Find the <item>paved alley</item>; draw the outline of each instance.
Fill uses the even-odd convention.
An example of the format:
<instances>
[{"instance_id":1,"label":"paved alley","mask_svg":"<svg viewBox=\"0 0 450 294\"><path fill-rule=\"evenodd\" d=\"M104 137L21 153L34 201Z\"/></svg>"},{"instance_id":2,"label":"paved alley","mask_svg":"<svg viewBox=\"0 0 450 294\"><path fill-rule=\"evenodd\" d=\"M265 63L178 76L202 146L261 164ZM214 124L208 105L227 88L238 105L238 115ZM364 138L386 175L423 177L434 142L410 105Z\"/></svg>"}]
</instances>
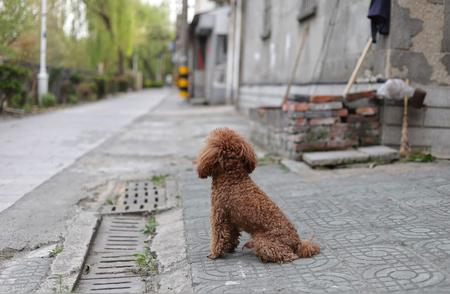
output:
<instances>
[{"instance_id":1,"label":"paved alley","mask_svg":"<svg viewBox=\"0 0 450 294\"><path fill-rule=\"evenodd\" d=\"M35 292L49 273L53 260L48 256L46 246L64 242L78 214L94 209L110 195L109 185L120 181L146 179L154 175L168 174L177 181L182 203L183 232L186 254L179 252L172 259L168 274L185 265L190 273L184 277L194 292L205 293L301 292L318 293L413 291L435 293L450 290L450 230L448 225L450 206L450 164L446 161L431 163L398 163L390 165L329 170L312 170L300 163L294 163L295 173L279 163L261 160L253 175L254 180L270 195L296 225L302 238L313 237L322 247L322 252L317 256L282 265L261 263L250 250L238 251L214 262L208 259L209 241L210 180L199 180L195 172L194 159L209 130L223 126L233 127L246 136L250 133L248 121L230 106L192 106L180 100L174 92L154 92L155 100L164 99L158 107L150 111L148 106L138 118L100 143L73 163L47 180L0 214L0 292ZM242 242L249 238L244 233ZM176 289L185 292L191 289Z\"/></svg>"}]
</instances>

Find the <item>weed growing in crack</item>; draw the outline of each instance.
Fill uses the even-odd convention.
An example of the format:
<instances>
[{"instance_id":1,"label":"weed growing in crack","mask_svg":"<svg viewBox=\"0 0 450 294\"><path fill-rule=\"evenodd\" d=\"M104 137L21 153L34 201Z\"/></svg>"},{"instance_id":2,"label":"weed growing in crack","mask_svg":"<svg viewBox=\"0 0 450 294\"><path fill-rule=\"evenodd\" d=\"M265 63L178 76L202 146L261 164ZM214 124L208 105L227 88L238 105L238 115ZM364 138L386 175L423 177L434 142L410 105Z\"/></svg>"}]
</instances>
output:
<instances>
[{"instance_id":1,"label":"weed growing in crack","mask_svg":"<svg viewBox=\"0 0 450 294\"><path fill-rule=\"evenodd\" d=\"M157 225L158 225L156 221L155 216L151 215L153 216L150 216L144 228L144 229L141 230L142 233L146 235L151 235L155 233Z\"/></svg>"},{"instance_id":2,"label":"weed growing in crack","mask_svg":"<svg viewBox=\"0 0 450 294\"><path fill-rule=\"evenodd\" d=\"M56 247L49 251L49 257L55 257L59 254L64 250L64 247L61 245L57 245Z\"/></svg>"},{"instance_id":3,"label":"weed growing in crack","mask_svg":"<svg viewBox=\"0 0 450 294\"><path fill-rule=\"evenodd\" d=\"M105 200L105 204L107 205L114 206L117 202L117 201L120 196L119 194L115 194L117 195L112 195L107 197Z\"/></svg>"},{"instance_id":4,"label":"weed growing in crack","mask_svg":"<svg viewBox=\"0 0 450 294\"><path fill-rule=\"evenodd\" d=\"M431 153L422 151L415 151L417 152L412 152L406 159L406 161L413 162L432 162L436 159Z\"/></svg>"},{"instance_id":5,"label":"weed growing in crack","mask_svg":"<svg viewBox=\"0 0 450 294\"><path fill-rule=\"evenodd\" d=\"M52 290L56 293L69 293L70 291L69 286L65 285L64 286L63 279L63 275L59 274L58 277L58 283L57 287L59 288L55 288Z\"/></svg>"},{"instance_id":6,"label":"weed growing in crack","mask_svg":"<svg viewBox=\"0 0 450 294\"><path fill-rule=\"evenodd\" d=\"M109 197L105 200L105 204L110 205L114 205L114 199L113 201L112 197Z\"/></svg>"},{"instance_id":7,"label":"weed growing in crack","mask_svg":"<svg viewBox=\"0 0 450 294\"><path fill-rule=\"evenodd\" d=\"M284 172L286 173L290 172L290 169L285 165L280 162L279 164L279 168Z\"/></svg>"},{"instance_id":8,"label":"weed growing in crack","mask_svg":"<svg viewBox=\"0 0 450 294\"><path fill-rule=\"evenodd\" d=\"M167 175L156 175L152 176L151 180L154 185L157 186L161 186L165 185L166 179L169 175L165 174Z\"/></svg>"},{"instance_id":9,"label":"weed growing in crack","mask_svg":"<svg viewBox=\"0 0 450 294\"><path fill-rule=\"evenodd\" d=\"M275 155L268 154L261 157L260 156L257 160L258 165L261 166L277 163L278 163L282 160L281 159L280 157Z\"/></svg>"},{"instance_id":10,"label":"weed growing in crack","mask_svg":"<svg viewBox=\"0 0 450 294\"><path fill-rule=\"evenodd\" d=\"M158 270L158 265L157 263L156 254L153 252L147 247L145 247L143 252L132 254L136 257L135 261L138 267L136 271L136 273L143 277L146 276L150 276L156 274Z\"/></svg>"}]
</instances>

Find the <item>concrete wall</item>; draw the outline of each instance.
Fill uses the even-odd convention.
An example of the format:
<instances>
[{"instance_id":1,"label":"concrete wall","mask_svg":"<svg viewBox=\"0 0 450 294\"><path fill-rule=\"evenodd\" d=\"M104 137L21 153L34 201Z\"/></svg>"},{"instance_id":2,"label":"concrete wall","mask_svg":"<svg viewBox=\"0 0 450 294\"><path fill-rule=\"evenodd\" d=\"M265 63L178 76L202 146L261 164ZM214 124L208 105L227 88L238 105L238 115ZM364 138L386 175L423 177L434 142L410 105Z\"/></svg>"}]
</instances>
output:
<instances>
[{"instance_id":1,"label":"concrete wall","mask_svg":"<svg viewBox=\"0 0 450 294\"><path fill-rule=\"evenodd\" d=\"M446 0L430 0L426 1L420 0L392 0L392 32L390 36L390 52L388 52L390 61L388 69L390 76L394 76L411 79L415 84L430 85L450 85L450 1Z\"/></svg>"},{"instance_id":2,"label":"concrete wall","mask_svg":"<svg viewBox=\"0 0 450 294\"><path fill-rule=\"evenodd\" d=\"M392 0L392 12L391 33L389 37L390 45L386 53L389 57L389 63L386 68L389 76L394 77L409 78L414 85L426 89L428 93L425 101L426 107L422 109L410 109L409 126L409 141L412 146L430 150L434 155L442 157L450 157L450 8L450 1L446 0L425 1L421 0ZM403 107L386 105L384 109L383 121L383 144L398 146L400 139Z\"/></svg>"},{"instance_id":3,"label":"concrete wall","mask_svg":"<svg viewBox=\"0 0 450 294\"><path fill-rule=\"evenodd\" d=\"M193 97L203 99L210 104L221 104L225 103L225 80L226 60L218 60L219 55L218 51L222 51L227 48L224 43L219 41L226 37L228 33L228 22L229 6L222 6L211 11L198 15L198 22L191 25L194 32L191 37L191 42L189 60L189 64L192 72L190 76L190 93ZM199 46L198 38L206 38L206 46L204 60L204 69L199 69L193 64L197 63L198 56L197 49ZM200 29L203 25L205 32Z\"/></svg>"},{"instance_id":4,"label":"concrete wall","mask_svg":"<svg viewBox=\"0 0 450 294\"><path fill-rule=\"evenodd\" d=\"M245 0L243 4L242 47L240 81L238 107L246 112L249 107L280 105L288 81L290 77L302 34L308 24L310 29L294 80L293 94L341 94L356 62L370 36L370 23L366 16L370 0L341 1L337 0L317 0L318 7L316 16L305 23L298 23L297 18L303 1L293 0L271 0L271 36L263 41L262 36L264 18L264 0ZM437 156L450 157L450 0L392 0L391 15L391 33L387 37L379 36L363 65L360 75L409 78L414 86L423 88L428 91L424 110L411 110L410 144L414 147L430 149ZM400 143L401 107L386 104L384 108L382 119L383 128L382 143L395 146ZM362 84L354 86L353 91L378 88L379 84Z\"/></svg>"},{"instance_id":5,"label":"concrete wall","mask_svg":"<svg viewBox=\"0 0 450 294\"><path fill-rule=\"evenodd\" d=\"M317 15L305 23L299 23L297 19L302 1L294 0L272 0L272 29L271 36L264 41L261 37L263 21L264 2L259 0L246 0L244 4L244 37L241 83L244 85L285 84L291 75L294 62L305 27L309 25L310 29L294 82L298 84L305 83L345 83L350 75L356 61L370 36L370 24L366 16L370 0L342 1L334 0L318 0ZM376 48L385 48L385 41L380 39L380 42L371 53L363 69L370 69L376 74L384 74L385 62L384 53Z\"/></svg>"},{"instance_id":6,"label":"concrete wall","mask_svg":"<svg viewBox=\"0 0 450 294\"><path fill-rule=\"evenodd\" d=\"M207 85L205 95L209 104L224 104L226 100L225 97L225 73L226 61L218 61L218 50L223 50L222 46L225 45L218 42L220 36L227 36L228 32L228 20L229 6L223 6L210 12L214 17L214 27L209 39L210 45L208 49L206 67L206 72L205 77Z\"/></svg>"}]
</instances>

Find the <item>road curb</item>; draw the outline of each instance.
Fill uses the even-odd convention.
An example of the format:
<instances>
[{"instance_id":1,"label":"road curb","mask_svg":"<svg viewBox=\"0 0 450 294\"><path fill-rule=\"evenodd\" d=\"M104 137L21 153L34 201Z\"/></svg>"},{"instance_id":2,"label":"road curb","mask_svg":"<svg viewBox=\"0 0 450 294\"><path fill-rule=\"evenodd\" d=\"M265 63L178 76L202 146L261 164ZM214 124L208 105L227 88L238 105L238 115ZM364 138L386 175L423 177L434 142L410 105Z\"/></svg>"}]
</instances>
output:
<instances>
[{"instance_id":1,"label":"road curb","mask_svg":"<svg viewBox=\"0 0 450 294\"><path fill-rule=\"evenodd\" d=\"M101 219L99 214L94 211L80 211L72 223L67 233L66 238L63 244L64 248L62 252L57 255L51 266L49 274L37 292L40 293L65 292L72 292L80 276L88 253Z\"/></svg>"},{"instance_id":2,"label":"road curb","mask_svg":"<svg viewBox=\"0 0 450 294\"><path fill-rule=\"evenodd\" d=\"M191 278L190 267L187 260L184 230L183 213L182 208L176 208L156 214L157 225L156 234L151 243L151 250L156 253L159 265L158 283L159 285L158 293L193 293L191 285Z\"/></svg>"}]
</instances>

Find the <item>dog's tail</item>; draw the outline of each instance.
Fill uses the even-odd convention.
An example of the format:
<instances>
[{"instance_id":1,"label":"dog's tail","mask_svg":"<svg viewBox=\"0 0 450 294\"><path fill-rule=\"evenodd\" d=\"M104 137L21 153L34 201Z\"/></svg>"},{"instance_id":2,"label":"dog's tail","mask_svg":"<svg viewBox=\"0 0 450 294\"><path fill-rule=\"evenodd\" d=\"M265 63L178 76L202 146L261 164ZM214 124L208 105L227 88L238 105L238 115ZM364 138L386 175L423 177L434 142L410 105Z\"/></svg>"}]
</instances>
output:
<instances>
[{"instance_id":1,"label":"dog's tail","mask_svg":"<svg viewBox=\"0 0 450 294\"><path fill-rule=\"evenodd\" d=\"M311 257L312 256L320 253L320 246L317 244L313 242L314 235L308 240L303 240L299 243L297 253L297 255L301 258Z\"/></svg>"}]
</instances>

